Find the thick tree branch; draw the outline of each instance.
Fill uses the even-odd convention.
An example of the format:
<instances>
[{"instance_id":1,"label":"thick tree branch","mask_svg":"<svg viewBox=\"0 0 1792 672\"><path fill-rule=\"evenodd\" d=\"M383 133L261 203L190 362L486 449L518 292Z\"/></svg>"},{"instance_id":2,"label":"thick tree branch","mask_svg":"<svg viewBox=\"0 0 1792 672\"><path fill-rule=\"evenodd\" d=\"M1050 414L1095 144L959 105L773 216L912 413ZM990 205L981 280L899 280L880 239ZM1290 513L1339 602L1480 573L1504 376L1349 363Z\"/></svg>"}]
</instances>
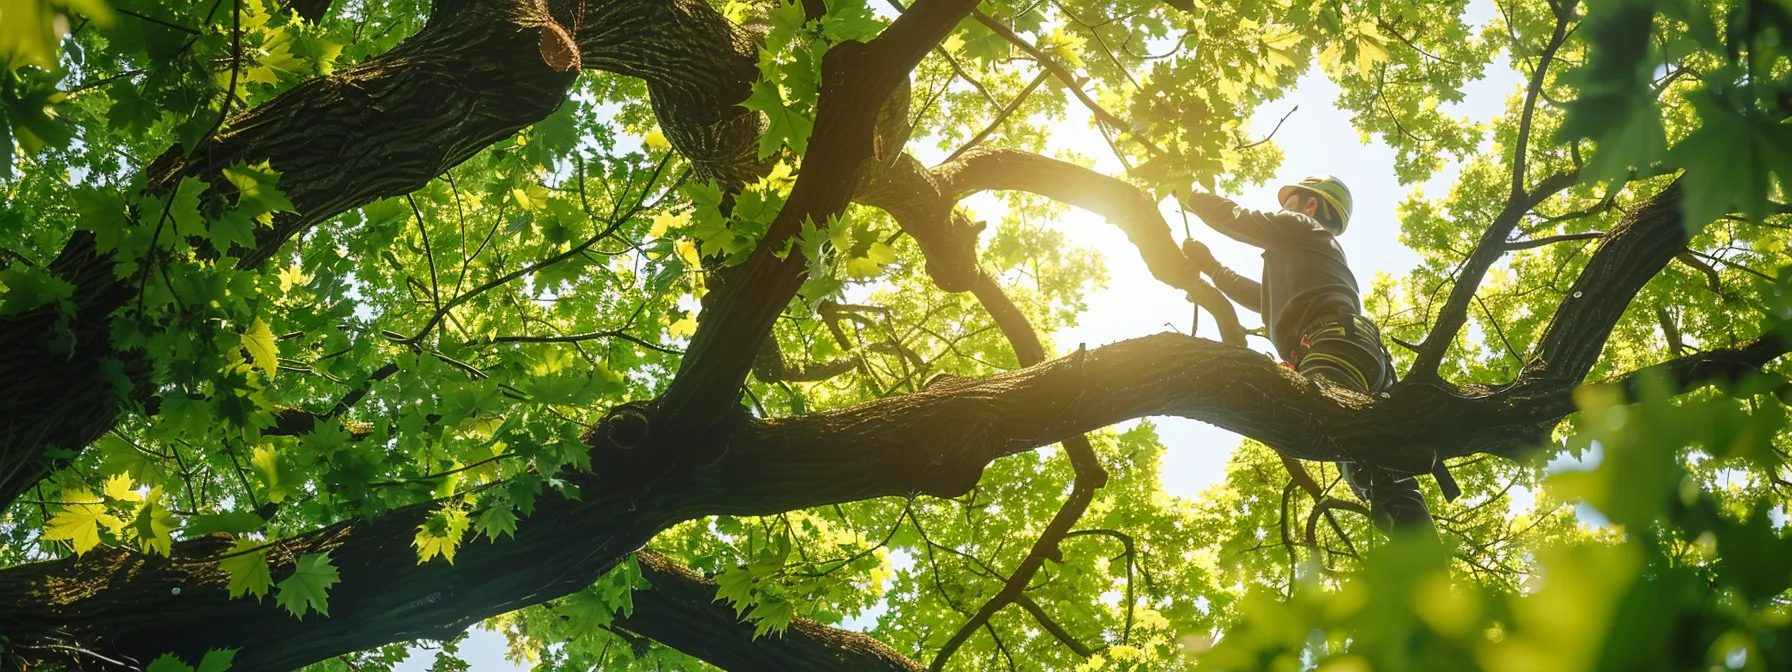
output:
<instances>
[{"instance_id":1,"label":"thick tree branch","mask_svg":"<svg viewBox=\"0 0 1792 672\"><path fill-rule=\"evenodd\" d=\"M874 153L873 131L879 111L924 55L940 41L974 5L974 0L921 0L869 43L845 43L830 49L824 59L816 122L802 171L785 204L757 248L729 282L716 291L714 308L706 310L676 377L662 400L663 406L682 418L679 426L707 426L719 421L734 404L755 352L779 314L801 285L805 261L799 249L779 259L787 240L799 233L805 221L823 224L843 211L851 196L861 164Z\"/></svg>"},{"instance_id":2,"label":"thick tree branch","mask_svg":"<svg viewBox=\"0 0 1792 672\"><path fill-rule=\"evenodd\" d=\"M804 617L796 617L784 633L755 638L753 625L739 619L731 605L716 599L717 585L651 551L643 550L635 554L643 576L653 588L634 593L634 613L617 619L614 624L727 670L852 670L900 672L917 672L923 668L875 638L861 633L833 628Z\"/></svg>"},{"instance_id":3,"label":"thick tree branch","mask_svg":"<svg viewBox=\"0 0 1792 672\"><path fill-rule=\"evenodd\" d=\"M1539 182L1534 189L1508 201L1502 210L1484 232L1477 245L1458 273L1450 294L1425 340L1421 343L1413 365L1406 377L1410 380L1436 380L1438 367L1466 320L1469 306L1488 270L1509 251L1508 238L1526 214L1540 202L1573 185L1578 178L1578 172L1556 174Z\"/></svg>"},{"instance_id":4,"label":"thick tree branch","mask_svg":"<svg viewBox=\"0 0 1792 672\"><path fill-rule=\"evenodd\" d=\"M1512 159L1511 190L1504 207L1487 229L1460 271L1443 308L1421 346L1413 365L1407 374L1408 379L1436 380L1439 365L1466 320L1469 304L1490 267L1510 249L1507 242L1513 230L1529 211L1554 194L1573 185L1577 178L1578 170L1545 178L1532 189L1526 189L1529 135L1536 102L1542 94L1554 56L1565 40L1571 12L1558 11L1555 27L1528 84Z\"/></svg>"},{"instance_id":5,"label":"thick tree branch","mask_svg":"<svg viewBox=\"0 0 1792 672\"><path fill-rule=\"evenodd\" d=\"M1230 302L1200 278L1193 264L1183 255L1155 202L1136 186L1071 163L1015 150L971 151L959 159L939 165L932 171L941 184L941 191L954 200L979 190L1017 190L1033 193L1099 214L1122 229L1139 252L1156 279L1188 293L1193 300L1217 319L1224 340L1243 344L1244 335Z\"/></svg>"},{"instance_id":6,"label":"thick tree branch","mask_svg":"<svg viewBox=\"0 0 1792 672\"><path fill-rule=\"evenodd\" d=\"M663 456L672 448L652 443L627 451L603 438L622 435L614 422L657 422L654 415L613 413L591 436L603 473L574 480L584 494L580 502L546 492L510 540L469 539L451 566L439 559L418 566L410 542L417 526L440 505L429 503L398 509L379 519L347 521L282 544L272 555L278 580L299 553L329 552L343 581L331 594L331 617L297 621L270 602L227 598L227 578L215 562L228 544L212 538L178 543L172 560L104 547L85 556L0 570L0 630L11 637L7 656L54 657L50 645L74 642L113 658L143 661L169 651L193 660L211 648L241 648L236 664L244 669L285 669L394 641L452 636L478 620L582 589L665 527L703 515L760 515L867 498L925 493L955 497L972 487L989 461L1135 417L1171 414L1197 419L1261 440L1282 453L1322 461L1372 456L1378 464L1396 465L1479 452L1508 454L1543 441L1556 420L1573 411L1572 383L1537 381L1488 397L1464 398L1438 387L1412 386L1376 403L1340 388L1320 386L1251 351L1175 334L1159 334L987 378L943 380L919 392L830 412L760 422L735 414L726 425L682 438L724 445L717 464L655 481L627 468L629 453ZM1787 345L1777 339L1671 361L1661 367L1687 386L1731 376L1783 355Z\"/></svg>"},{"instance_id":7,"label":"thick tree branch","mask_svg":"<svg viewBox=\"0 0 1792 672\"><path fill-rule=\"evenodd\" d=\"M1678 180L1635 209L1607 234L1538 339L1527 375L1578 382L1590 372L1613 327L1642 287L1679 253L1689 240L1680 207L1683 194L1682 182Z\"/></svg>"}]
</instances>

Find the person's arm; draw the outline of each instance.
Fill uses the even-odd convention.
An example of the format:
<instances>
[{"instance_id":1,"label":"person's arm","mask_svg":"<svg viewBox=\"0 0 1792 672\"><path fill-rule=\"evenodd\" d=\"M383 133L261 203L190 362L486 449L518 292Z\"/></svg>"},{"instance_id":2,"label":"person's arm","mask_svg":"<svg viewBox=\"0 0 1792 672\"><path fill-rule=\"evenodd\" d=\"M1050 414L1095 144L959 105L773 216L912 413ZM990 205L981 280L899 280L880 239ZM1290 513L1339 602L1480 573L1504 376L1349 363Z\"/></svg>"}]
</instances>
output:
<instances>
[{"instance_id":1,"label":"person's arm","mask_svg":"<svg viewBox=\"0 0 1792 672\"><path fill-rule=\"evenodd\" d=\"M1242 208L1229 199L1199 190L1192 190L1183 201L1184 208L1195 214L1210 227L1226 236L1247 244L1264 249L1285 249L1293 247L1305 236L1322 229L1315 220L1300 214L1285 211L1267 212Z\"/></svg>"},{"instance_id":2,"label":"person's arm","mask_svg":"<svg viewBox=\"0 0 1792 672\"><path fill-rule=\"evenodd\" d=\"M1184 253L1195 265L1202 272L1209 276L1215 286L1231 301L1252 312L1261 313L1261 285L1256 281L1243 276L1220 264L1203 243L1191 240L1185 240L1182 247Z\"/></svg>"}]
</instances>

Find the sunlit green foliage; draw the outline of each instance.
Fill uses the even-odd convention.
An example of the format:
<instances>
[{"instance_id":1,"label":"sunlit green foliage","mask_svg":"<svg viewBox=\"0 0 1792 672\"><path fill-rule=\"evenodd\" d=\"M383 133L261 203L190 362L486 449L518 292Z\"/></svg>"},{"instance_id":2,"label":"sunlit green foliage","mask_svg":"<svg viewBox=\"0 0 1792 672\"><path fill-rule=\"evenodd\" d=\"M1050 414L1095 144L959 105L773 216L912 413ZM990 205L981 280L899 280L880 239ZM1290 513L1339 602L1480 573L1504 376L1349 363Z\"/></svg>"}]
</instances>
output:
<instances>
[{"instance_id":1,"label":"sunlit green foliage","mask_svg":"<svg viewBox=\"0 0 1792 672\"><path fill-rule=\"evenodd\" d=\"M873 36L896 10L838 1L822 21L804 24L801 3L715 2L729 19L765 26L760 76L744 106L766 113L765 177L726 198L665 143L640 80L588 71L560 110L406 195L369 204L316 226L254 269L234 265L274 215L294 209L271 166L235 164L224 172L238 193L219 201L192 177L148 197L148 162L226 128L219 119L391 48L424 23L428 2L344 0L315 25L266 0L207 2L1 0L0 13L0 317L69 301L74 287L43 270L71 234L89 231L138 293L114 321L113 344L149 354L157 407L138 411L0 518L0 567L87 553L104 543L167 556L174 540L226 534L230 596L278 603L300 624L329 617L330 595L350 590L327 555L269 558L275 542L424 501L437 507L408 540L418 563L452 563L462 548L512 539L544 491L579 494L565 476L594 468L578 433L608 407L663 391L702 312L709 270L745 260L789 195L813 129L822 55L836 43ZM1580 415L1525 464L1483 456L1452 465L1467 494L1448 504L1427 484L1444 543L1386 539L1346 509L1321 510L1294 488L1271 450L1247 440L1222 482L1192 501L1162 493L1161 445L1149 421L1093 437L1111 480L1028 592L1069 636L1099 651L1085 660L1022 609L1004 609L952 659L954 669L1261 669L1381 670L1784 669L1789 666L1786 390L1777 378L1625 406L1605 388L1584 388ZM979 10L1079 76L1090 100L1126 123L1072 161L1111 152L1130 168L1124 177L1161 196L1195 181L1224 188L1267 179L1281 155L1244 122L1314 67L1332 79L1358 129L1394 148L1401 181L1419 183L1453 160L1463 167L1449 194L1416 194L1402 206L1402 241L1423 259L1408 275L1380 279L1367 302L1391 338L1422 341L1463 260L1507 202L1519 163L1525 184L1571 172L1574 186L1536 205L1517 227L1519 240L1603 232L1676 178L1684 183L1691 248L1643 289L1616 328L1592 379L1752 338L1788 318L1789 67L1779 42L1792 17L1777 3L1599 0L1585 6L1502 0L1484 25L1466 22L1467 3L1285 0L1200 3L990 0ZM1071 486L1056 449L1004 457L961 499L880 499L760 518L708 517L662 532L653 548L706 575L760 636L778 637L798 615L834 625L878 613L870 632L922 662L1001 585ZM973 297L936 290L916 246L882 212L856 205L837 221L806 223L798 240L810 277L773 334L784 360L800 367L850 359L848 372L817 381L750 381L747 400L761 416L799 415L917 390L936 374L984 375L1016 367L1015 354ZM1021 47L969 18L913 72L910 151L940 159L1001 118L983 145L1043 151L1081 101ZM1484 282L1442 369L1446 379L1496 386L1511 381L1592 250L1592 235L1513 252ZM693 659L610 628L646 583L631 561L580 592L487 621L540 669L695 667ZM1065 209L1031 196L1005 196L979 257L1043 334L1073 324L1108 265L1044 224ZM1488 125L1451 115L1466 85L1503 66L1541 79ZM394 646L316 668L388 669L404 655ZM154 661L151 670L222 670L231 653ZM337 410L306 433L277 431L281 412ZM1331 494L1348 500L1334 466L1311 465ZM1543 466L1563 454L1598 462L1589 472Z\"/></svg>"}]
</instances>

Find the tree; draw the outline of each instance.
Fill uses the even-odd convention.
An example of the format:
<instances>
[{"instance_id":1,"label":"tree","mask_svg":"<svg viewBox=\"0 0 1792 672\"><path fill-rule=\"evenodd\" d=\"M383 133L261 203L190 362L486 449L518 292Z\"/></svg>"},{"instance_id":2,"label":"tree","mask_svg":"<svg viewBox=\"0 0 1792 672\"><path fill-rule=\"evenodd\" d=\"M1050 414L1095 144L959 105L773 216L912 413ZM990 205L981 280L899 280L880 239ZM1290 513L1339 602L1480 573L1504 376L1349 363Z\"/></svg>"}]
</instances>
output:
<instances>
[{"instance_id":1,"label":"tree","mask_svg":"<svg viewBox=\"0 0 1792 672\"><path fill-rule=\"evenodd\" d=\"M1464 21L1465 3L917 2L877 13L863 3L535 0L122 2L19 0L5 4L0 239L0 502L0 658L23 669L384 669L410 640L447 640L485 620L550 669L705 661L728 669L1173 668L1200 658L1221 669L1298 666L1541 669L1788 665L1786 491L1787 221L1780 189L1792 140L1777 6L1637 0L1495 2L1500 16L1480 34ZM1192 178L1230 188L1267 177L1279 158L1272 139L1242 137L1242 120L1316 64L1343 88L1338 105L1399 152L1400 178L1417 182L1450 156L1467 164L1450 196L1406 203L1402 232L1424 264L1370 293L1404 379L1377 399L1306 380L1251 350L1233 311L1182 256L1157 203ZM1221 342L1163 333L1052 358L1045 334L1073 320L1100 264L1036 223L1071 205L1123 228L1156 278L1185 292L1220 325ZM1378 538L1328 464L1349 457L1416 471L1450 463L1468 495L1452 505L1428 487L1445 542ZM1152 427L1103 429L1154 414L1195 418L1248 436L1225 485L1197 504L1161 497ZM1506 115L1485 128L1439 112L1503 53L1528 77ZM1119 178L1041 151L1074 100L1129 169ZM959 203L981 191L1002 192L1007 213L991 232ZM1541 461L1598 447L1595 470L1545 478ZM829 626L882 601L890 609L870 636ZM1615 527L1587 529L1565 504L1594 505ZM1534 493L1536 506L1510 511L1515 487Z\"/></svg>"}]
</instances>

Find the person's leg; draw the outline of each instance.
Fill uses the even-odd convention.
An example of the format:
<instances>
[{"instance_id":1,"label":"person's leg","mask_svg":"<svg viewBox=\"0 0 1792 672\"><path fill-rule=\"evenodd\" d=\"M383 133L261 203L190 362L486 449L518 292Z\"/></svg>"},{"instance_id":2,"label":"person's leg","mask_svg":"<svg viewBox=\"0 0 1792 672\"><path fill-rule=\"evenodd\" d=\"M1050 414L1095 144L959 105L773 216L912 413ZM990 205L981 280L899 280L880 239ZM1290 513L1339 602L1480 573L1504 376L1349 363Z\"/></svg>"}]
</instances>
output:
<instances>
[{"instance_id":1,"label":"person's leg","mask_svg":"<svg viewBox=\"0 0 1792 672\"><path fill-rule=\"evenodd\" d=\"M1344 462L1339 465L1346 481L1357 495L1369 503L1373 522L1385 532L1427 530L1436 535L1435 525L1415 476L1403 475L1370 465Z\"/></svg>"},{"instance_id":2,"label":"person's leg","mask_svg":"<svg viewBox=\"0 0 1792 672\"><path fill-rule=\"evenodd\" d=\"M1304 375L1320 378L1365 394L1375 394L1386 379L1387 363L1380 351L1377 334L1367 329L1349 329L1333 327L1322 330L1310 339L1312 346L1303 356L1297 370ZM1435 528L1423 495L1414 477L1362 463L1339 462L1344 479L1358 497L1369 503L1373 521L1382 531L1423 529L1435 534Z\"/></svg>"}]
</instances>

